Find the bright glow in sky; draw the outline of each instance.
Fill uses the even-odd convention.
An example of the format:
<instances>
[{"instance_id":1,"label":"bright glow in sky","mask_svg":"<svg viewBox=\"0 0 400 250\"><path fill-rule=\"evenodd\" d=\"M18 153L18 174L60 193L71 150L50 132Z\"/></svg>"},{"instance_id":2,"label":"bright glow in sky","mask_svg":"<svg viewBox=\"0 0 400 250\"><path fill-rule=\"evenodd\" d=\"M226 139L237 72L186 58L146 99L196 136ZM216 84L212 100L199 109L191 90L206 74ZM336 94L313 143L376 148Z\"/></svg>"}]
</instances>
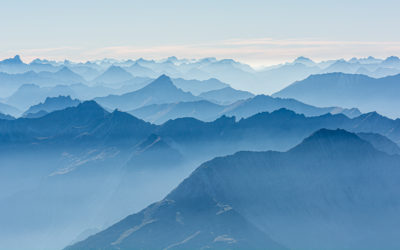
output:
<instances>
[{"instance_id":1,"label":"bright glow in sky","mask_svg":"<svg viewBox=\"0 0 400 250\"><path fill-rule=\"evenodd\" d=\"M354 0L350 1L340 0L333 1L311 0L283 0L277 1L237 0L233 1L223 0L182 1L174 0L143 1L103 0L92 1L74 0L65 1L51 0L16 0L1 3L0 14L0 59L20 54L26 62L38 57L59 60L67 59L78 61L97 59L108 57L123 59L144 57L157 59L172 56L196 58L213 56L219 58L231 58L257 66L283 62L303 55L316 60L372 56L385 57L392 55L400 56L400 34L397 27L400 22L400 0Z\"/></svg>"}]
</instances>

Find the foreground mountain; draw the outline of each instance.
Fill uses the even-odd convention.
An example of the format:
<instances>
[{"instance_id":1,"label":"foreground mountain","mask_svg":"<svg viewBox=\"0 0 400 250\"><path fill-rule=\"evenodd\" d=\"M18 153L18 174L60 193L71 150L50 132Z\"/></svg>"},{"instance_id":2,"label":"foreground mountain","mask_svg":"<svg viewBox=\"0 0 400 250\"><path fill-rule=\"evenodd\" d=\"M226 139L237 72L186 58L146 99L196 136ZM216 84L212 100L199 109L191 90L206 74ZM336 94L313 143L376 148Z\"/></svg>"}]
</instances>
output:
<instances>
[{"instance_id":1,"label":"foreground mountain","mask_svg":"<svg viewBox=\"0 0 400 250\"><path fill-rule=\"evenodd\" d=\"M37 119L0 120L0 158L2 162L0 180L0 220L6 227L0 227L0 242L8 249L58 249L68 244L85 230L93 228L104 229L104 225L113 224L128 214L140 209L154 201L162 198L200 163L217 156L230 154L242 150L286 150L300 142L309 135L320 128L343 128L356 132L378 133L397 143L400 142L398 121L389 119L374 113L367 114L351 119L341 114L307 117L285 109L257 114L245 119L237 120L232 117L223 116L213 122L205 122L190 118L182 118L169 121L161 125L154 125L119 111L108 112L93 101L86 101L76 106L53 112ZM390 144L382 144L374 138L381 150L390 149ZM214 230L220 234L229 234L225 230L220 231ZM242 236L243 231L237 230ZM70 202L65 202L66 196ZM273 234L266 234L272 238Z\"/></svg>"},{"instance_id":2,"label":"foreground mountain","mask_svg":"<svg viewBox=\"0 0 400 250\"><path fill-rule=\"evenodd\" d=\"M40 112L43 114L51 113L51 112L64 109L70 107L74 107L76 106L81 102L77 99L73 99L69 96L60 96L56 97L47 97L45 101L42 103L40 103L30 107L27 111L25 111L23 115L24 117L29 116L31 116ZM35 117L41 117L36 115Z\"/></svg>"},{"instance_id":3,"label":"foreground mountain","mask_svg":"<svg viewBox=\"0 0 400 250\"><path fill-rule=\"evenodd\" d=\"M288 98L294 98L298 100L312 105L323 106L335 106L339 105L346 108L355 107L359 108L363 112L367 112L376 111L382 114L392 117L400 117L400 112L397 107L400 103L398 96L400 89L400 75L390 76L376 79L363 75L356 75L340 73L329 73L331 74L313 75L302 81L296 82L284 89L274 94L273 96Z\"/></svg>"},{"instance_id":4,"label":"foreground mountain","mask_svg":"<svg viewBox=\"0 0 400 250\"><path fill-rule=\"evenodd\" d=\"M400 185L397 180L400 176L400 156L390 156L376 149L370 144L354 134L341 130L329 130L323 129L314 133L297 146L286 152L242 152L226 157L220 157L205 163L198 168L163 200L150 206L138 213L127 217L113 226L66 249L142 249L146 248L197 249L205 248L218 249L281 249L283 245L291 249L395 249L400 246L394 233L400 221Z\"/></svg>"},{"instance_id":5,"label":"foreground mountain","mask_svg":"<svg viewBox=\"0 0 400 250\"><path fill-rule=\"evenodd\" d=\"M204 121L213 121L223 115L234 116L238 119L243 118L247 118L258 113L265 112L272 112L284 108L295 111L296 113L303 114L307 116L317 116L329 113L334 114L344 114L351 118L361 115L358 109L345 109L337 107L321 108L305 104L294 99L278 98L262 95L257 95L257 96L228 105L220 105L204 100L192 102L182 102L166 104L154 104L146 106L130 111L129 113L139 118L153 123L160 124L172 119L187 117L192 117Z\"/></svg>"},{"instance_id":6,"label":"foreground mountain","mask_svg":"<svg viewBox=\"0 0 400 250\"><path fill-rule=\"evenodd\" d=\"M144 106L152 104L171 103L182 101L193 101L198 100L201 98L193 96L190 92L185 92L175 86L169 77L165 75L163 75L158 78L146 86L139 90L121 95L111 95L94 99L100 104L113 109L117 108L125 111L135 109Z\"/></svg>"}]
</instances>

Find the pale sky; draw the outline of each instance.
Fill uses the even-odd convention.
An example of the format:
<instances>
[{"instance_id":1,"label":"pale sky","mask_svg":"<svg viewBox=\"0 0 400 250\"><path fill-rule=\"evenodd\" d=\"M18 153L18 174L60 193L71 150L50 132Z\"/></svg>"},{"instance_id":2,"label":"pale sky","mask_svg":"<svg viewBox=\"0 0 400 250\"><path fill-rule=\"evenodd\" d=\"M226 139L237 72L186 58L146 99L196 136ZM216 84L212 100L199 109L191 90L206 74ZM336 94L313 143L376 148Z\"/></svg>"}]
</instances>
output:
<instances>
[{"instance_id":1,"label":"pale sky","mask_svg":"<svg viewBox=\"0 0 400 250\"><path fill-rule=\"evenodd\" d=\"M173 56L188 58L214 57L221 58L231 58L248 63L254 66L267 65L292 60L299 56L306 56L318 61L330 59L373 56L382 58L392 55L400 56L400 34L398 26L400 22L400 1L388 0L362 0L343 1L304 0L300 1L288 0L271 1L241 0L230 1L222 0L183 1L172 0L148 1L99 0L95 1L73 0L64 1L52 0L20 0L6 1L0 0L0 60L20 53L23 60L28 62L36 57L59 60L68 59L75 61L84 61L108 57L120 59L136 59L140 57L157 59Z\"/></svg>"}]
</instances>

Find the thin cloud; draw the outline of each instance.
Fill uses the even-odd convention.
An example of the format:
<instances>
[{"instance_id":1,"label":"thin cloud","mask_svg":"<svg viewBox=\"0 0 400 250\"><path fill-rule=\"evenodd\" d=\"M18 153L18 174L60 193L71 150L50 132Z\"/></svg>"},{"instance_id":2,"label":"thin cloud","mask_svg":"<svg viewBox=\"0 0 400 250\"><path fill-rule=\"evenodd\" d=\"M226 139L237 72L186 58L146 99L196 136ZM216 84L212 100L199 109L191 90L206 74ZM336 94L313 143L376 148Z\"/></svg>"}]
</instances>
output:
<instances>
[{"instance_id":1,"label":"thin cloud","mask_svg":"<svg viewBox=\"0 0 400 250\"><path fill-rule=\"evenodd\" d=\"M7 55L20 54L27 60L31 60L38 57L59 60L70 59L76 61L93 60L107 57L119 59L137 58L141 57L159 59L171 56L175 56L183 58L201 58L206 57L229 58L235 59L256 66L276 64L291 60L299 56L306 56L316 60L326 60L330 59L373 56L378 57L384 57L400 54L400 42L392 41L342 41L315 39L285 39L258 38L254 39L233 39L204 43L179 45L141 46L112 46L99 48L77 47L67 47L28 49L17 51L8 52Z\"/></svg>"}]
</instances>

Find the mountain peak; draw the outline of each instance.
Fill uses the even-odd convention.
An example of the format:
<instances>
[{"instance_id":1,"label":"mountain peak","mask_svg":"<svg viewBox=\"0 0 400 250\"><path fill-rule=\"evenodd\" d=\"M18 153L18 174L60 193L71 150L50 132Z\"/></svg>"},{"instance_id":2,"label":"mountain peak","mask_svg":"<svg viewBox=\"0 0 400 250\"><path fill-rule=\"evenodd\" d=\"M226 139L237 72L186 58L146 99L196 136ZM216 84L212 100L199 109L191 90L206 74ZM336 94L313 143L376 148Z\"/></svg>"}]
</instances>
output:
<instances>
[{"instance_id":1,"label":"mountain peak","mask_svg":"<svg viewBox=\"0 0 400 250\"><path fill-rule=\"evenodd\" d=\"M160 76L148 85L146 86L151 88L156 87L164 87L166 86L176 88L176 87L173 83L170 77L169 78L168 76L164 74Z\"/></svg>"},{"instance_id":2,"label":"mountain peak","mask_svg":"<svg viewBox=\"0 0 400 250\"><path fill-rule=\"evenodd\" d=\"M119 66L113 65L111 65L107 70L107 71L114 72L120 72L125 71L124 69Z\"/></svg>"},{"instance_id":3,"label":"mountain peak","mask_svg":"<svg viewBox=\"0 0 400 250\"><path fill-rule=\"evenodd\" d=\"M133 76L128 72L126 70L119 66L111 65L113 66L111 66L93 81L97 82L112 83L118 82L121 82L126 81L132 79Z\"/></svg>"},{"instance_id":4,"label":"mountain peak","mask_svg":"<svg viewBox=\"0 0 400 250\"><path fill-rule=\"evenodd\" d=\"M335 157L334 155L338 153L341 154L351 155L355 155L361 152L368 154L369 152L376 151L371 144L362 139L355 134L342 129L338 129L334 130L328 129L323 128L315 132L305 139L298 145L289 151L305 154L303 153L312 152L317 149L325 153L331 157Z\"/></svg>"},{"instance_id":5,"label":"mountain peak","mask_svg":"<svg viewBox=\"0 0 400 250\"><path fill-rule=\"evenodd\" d=\"M79 104L76 108L82 110L86 110L95 111L93 110L99 111L97 110L105 111L96 101L90 100L89 101L85 101Z\"/></svg>"},{"instance_id":6,"label":"mountain peak","mask_svg":"<svg viewBox=\"0 0 400 250\"><path fill-rule=\"evenodd\" d=\"M312 63L314 62L310 59L306 57L302 56L298 57L293 61L296 62L312 62Z\"/></svg>"},{"instance_id":7,"label":"mountain peak","mask_svg":"<svg viewBox=\"0 0 400 250\"><path fill-rule=\"evenodd\" d=\"M23 63L19 55L15 55L13 58L9 58L2 61L1 62L5 64L23 64Z\"/></svg>"}]
</instances>

